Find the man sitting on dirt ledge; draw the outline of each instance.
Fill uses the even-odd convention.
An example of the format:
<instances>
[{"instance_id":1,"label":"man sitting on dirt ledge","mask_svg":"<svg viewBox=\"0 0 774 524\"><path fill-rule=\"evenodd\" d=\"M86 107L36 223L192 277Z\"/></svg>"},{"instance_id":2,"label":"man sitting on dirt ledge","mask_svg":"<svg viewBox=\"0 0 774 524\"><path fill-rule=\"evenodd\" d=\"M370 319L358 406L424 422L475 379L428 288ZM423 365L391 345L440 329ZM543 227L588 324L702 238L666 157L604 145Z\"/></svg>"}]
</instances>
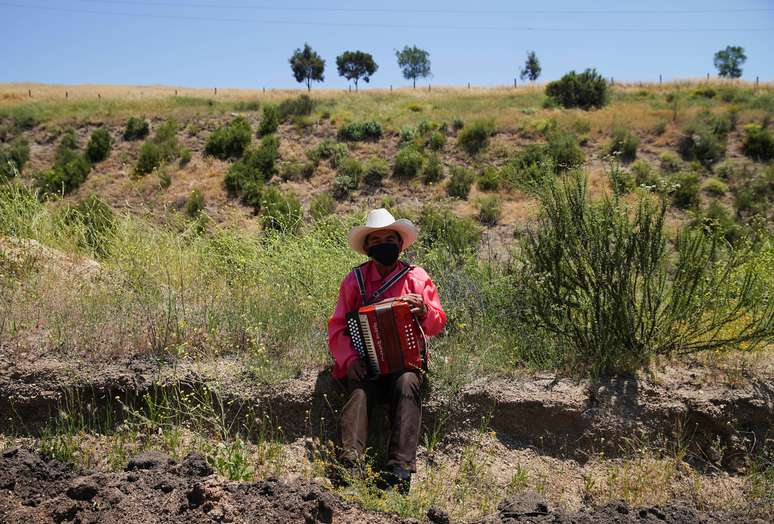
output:
<instances>
[{"instance_id":1,"label":"man sitting on dirt ledge","mask_svg":"<svg viewBox=\"0 0 774 524\"><path fill-rule=\"evenodd\" d=\"M349 398L342 410L340 429L343 462L350 466L362 459L367 440L369 411L375 402L388 402L391 428L384 481L388 487L395 487L404 492L408 491L411 473L415 471L415 462L421 419L420 385L423 379L421 372L410 370L384 375L374 380L366 380L366 366L357 353L347 332L347 313L357 311L364 303L355 269L346 276L341 284L337 305L328 325L329 348L334 360L333 378L346 380ZM446 319L435 285L423 269L398 260L400 252L413 244L418 235L418 230L411 221L404 219L396 220L385 208L369 211L365 226L353 227L348 236L349 246L358 253L369 256L371 260L359 266L367 302L371 303L374 295L382 292L378 299L398 298L409 303L426 336L434 336L443 329Z\"/></svg>"}]
</instances>

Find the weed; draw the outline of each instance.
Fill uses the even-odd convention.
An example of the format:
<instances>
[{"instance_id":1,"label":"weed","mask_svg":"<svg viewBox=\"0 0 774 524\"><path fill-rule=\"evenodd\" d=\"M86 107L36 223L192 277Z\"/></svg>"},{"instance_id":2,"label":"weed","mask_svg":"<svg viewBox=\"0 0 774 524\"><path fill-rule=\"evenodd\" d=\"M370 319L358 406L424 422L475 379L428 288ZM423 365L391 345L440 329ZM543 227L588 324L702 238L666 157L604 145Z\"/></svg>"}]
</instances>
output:
<instances>
[{"instance_id":1,"label":"weed","mask_svg":"<svg viewBox=\"0 0 774 524\"><path fill-rule=\"evenodd\" d=\"M447 193L454 198L467 199L469 193L472 185L475 180L475 175L469 170L461 166L452 166L449 180L447 184Z\"/></svg>"}]
</instances>

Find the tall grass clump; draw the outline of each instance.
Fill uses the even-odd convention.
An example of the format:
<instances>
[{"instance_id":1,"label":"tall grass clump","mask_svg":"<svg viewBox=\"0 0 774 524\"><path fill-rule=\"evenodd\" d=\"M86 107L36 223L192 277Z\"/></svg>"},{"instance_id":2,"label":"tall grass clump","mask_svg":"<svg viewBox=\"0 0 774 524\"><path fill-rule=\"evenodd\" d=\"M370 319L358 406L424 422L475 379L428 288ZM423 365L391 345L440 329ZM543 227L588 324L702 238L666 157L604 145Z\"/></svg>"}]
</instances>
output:
<instances>
[{"instance_id":1,"label":"tall grass clump","mask_svg":"<svg viewBox=\"0 0 774 524\"><path fill-rule=\"evenodd\" d=\"M449 196L461 199L467 199L472 185L475 180L475 176L473 172L461 166L455 166L451 168L451 172L446 189Z\"/></svg>"},{"instance_id":2,"label":"tall grass clump","mask_svg":"<svg viewBox=\"0 0 774 524\"><path fill-rule=\"evenodd\" d=\"M281 120L285 120L292 117L302 117L311 115L317 103L312 98L305 94L298 96L299 97L284 100L278 105L278 110Z\"/></svg>"},{"instance_id":3,"label":"tall grass clump","mask_svg":"<svg viewBox=\"0 0 774 524\"><path fill-rule=\"evenodd\" d=\"M490 137L494 134L495 130L493 122L479 120L465 127L459 134L457 140L458 146L472 156L476 155L483 151L488 146Z\"/></svg>"},{"instance_id":4,"label":"tall grass clump","mask_svg":"<svg viewBox=\"0 0 774 524\"><path fill-rule=\"evenodd\" d=\"M205 154L224 160L232 159L241 157L251 141L252 135L252 130L250 124L245 118L240 116L225 124L217 129L209 136L205 145Z\"/></svg>"},{"instance_id":5,"label":"tall grass clump","mask_svg":"<svg viewBox=\"0 0 774 524\"><path fill-rule=\"evenodd\" d=\"M1 183L22 173L23 169L29 158L29 146L27 140L21 137L17 137L9 143L0 145L0 183Z\"/></svg>"},{"instance_id":6,"label":"tall grass clump","mask_svg":"<svg viewBox=\"0 0 774 524\"><path fill-rule=\"evenodd\" d=\"M599 202L589 202L584 177L576 176L548 186L541 195L542 208L538 226L524 244L523 277L518 279L518 292L523 298L521 313L525 321L544 330L554 338L568 368L597 375L618 372L631 372L645 365L656 355L673 355L733 347L754 347L774 336L774 303L771 289L762 284L762 274L749 264L750 252L727 250L724 243L698 232L687 230L677 235L673 254L670 249L664 225L667 203L642 197L631 215L624 204L616 198L606 198Z\"/></svg>"},{"instance_id":7,"label":"tall grass clump","mask_svg":"<svg viewBox=\"0 0 774 524\"><path fill-rule=\"evenodd\" d=\"M301 224L302 214L301 206L297 197L292 192L284 192L276 187L270 187L264 194L262 199L261 222L264 228L290 233L298 230Z\"/></svg>"},{"instance_id":8,"label":"tall grass clump","mask_svg":"<svg viewBox=\"0 0 774 524\"><path fill-rule=\"evenodd\" d=\"M142 176L152 172L165 162L169 162L178 157L180 149L177 138L177 125L175 121L169 120L158 127L155 132L153 137L145 142L141 146L138 160L135 170L135 175Z\"/></svg>"},{"instance_id":9,"label":"tall grass clump","mask_svg":"<svg viewBox=\"0 0 774 524\"><path fill-rule=\"evenodd\" d=\"M265 136L274 133L278 130L280 119L279 109L276 105L270 104L266 104L263 108L262 117L259 126L258 132L260 136Z\"/></svg>"},{"instance_id":10,"label":"tall grass clump","mask_svg":"<svg viewBox=\"0 0 774 524\"><path fill-rule=\"evenodd\" d=\"M339 128L337 132L337 139L341 141L378 141L382 136L382 128L378 121L372 120L346 123Z\"/></svg>"},{"instance_id":11,"label":"tall grass clump","mask_svg":"<svg viewBox=\"0 0 774 524\"><path fill-rule=\"evenodd\" d=\"M639 144L639 140L629 129L618 127L613 130L612 139L608 147L608 154L617 156L622 161L628 163L636 160L637 150Z\"/></svg>"},{"instance_id":12,"label":"tall grass clump","mask_svg":"<svg viewBox=\"0 0 774 524\"><path fill-rule=\"evenodd\" d=\"M115 215L111 207L95 195L91 194L77 203L64 209L62 219L71 229L70 233L74 236L78 244L92 254L99 257L105 257L110 250L116 227Z\"/></svg>"},{"instance_id":13,"label":"tall grass clump","mask_svg":"<svg viewBox=\"0 0 774 524\"><path fill-rule=\"evenodd\" d=\"M393 174L396 178L406 180L417 177L421 172L424 162L424 158L421 152L410 146L406 146L399 150L395 158L393 170Z\"/></svg>"},{"instance_id":14,"label":"tall grass clump","mask_svg":"<svg viewBox=\"0 0 774 524\"><path fill-rule=\"evenodd\" d=\"M754 160L766 162L774 159L774 136L769 129L755 123L751 123L744 127L745 134L743 140L743 150L746 155Z\"/></svg>"}]
</instances>

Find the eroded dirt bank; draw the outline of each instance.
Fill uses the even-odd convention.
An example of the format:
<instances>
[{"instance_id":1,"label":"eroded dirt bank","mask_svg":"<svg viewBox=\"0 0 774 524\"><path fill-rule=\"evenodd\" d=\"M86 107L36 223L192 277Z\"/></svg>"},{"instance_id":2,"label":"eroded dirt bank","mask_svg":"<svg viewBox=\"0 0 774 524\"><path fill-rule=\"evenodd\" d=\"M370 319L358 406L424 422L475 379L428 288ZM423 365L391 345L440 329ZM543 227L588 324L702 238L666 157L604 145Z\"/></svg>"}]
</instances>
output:
<instances>
[{"instance_id":1,"label":"eroded dirt bank","mask_svg":"<svg viewBox=\"0 0 774 524\"><path fill-rule=\"evenodd\" d=\"M612 378L597 382L562 379L549 375L528 375L512 378L488 379L467 385L452 398L432 390L425 404L425 425L429 427L441 420L446 430L478 427L483 423L507 440L538 448L541 452L582 460L591 453L604 452L611 457L621 452L621 441L635 437L649 441L688 442L702 450L701 456L731 472L744 468L743 458L754 445L765 442L774 432L774 376L747 374L730 385L703 368L666 368L647 377ZM120 416L119 404L138 405L146 393L155 398L171 398L182 392L207 390L207 398L215 400L235 418L271 420L288 440L329 431L330 423L324 428L320 419L334 420L342 400L342 389L326 371L310 370L300 376L271 386L258 386L248 370L239 361L226 359L205 364L180 363L175 366L138 360L96 367L53 359L42 359L32 363L16 362L0 359L0 419L7 431L33 434L51 421L51 416L64 406L70 409L112 409Z\"/></svg>"},{"instance_id":2,"label":"eroded dirt bank","mask_svg":"<svg viewBox=\"0 0 774 524\"><path fill-rule=\"evenodd\" d=\"M113 523L134 522L140 524L155 522L184 523L235 522L295 523L300 522L344 522L382 523L415 522L380 513L367 512L311 482L285 483L270 479L252 483L231 482L215 476L202 455L190 454L179 463L161 453L147 452L130 459L124 472L110 473L75 472L70 467L25 448L13 448L4 451L0 457L0 523L90 522ZM705 513L684 503L671 503L663 506L633 508L623 503L614 503L582 512L568 514L552 510L537 494L526 493L502 501L496 513L482 521L490 524L510 522L592 523L664 522L675 523L727 523L757 522L740 515ZM431 508L427 519L436 523L450 522L445 514Z\"/></svg>"}]
</instances>

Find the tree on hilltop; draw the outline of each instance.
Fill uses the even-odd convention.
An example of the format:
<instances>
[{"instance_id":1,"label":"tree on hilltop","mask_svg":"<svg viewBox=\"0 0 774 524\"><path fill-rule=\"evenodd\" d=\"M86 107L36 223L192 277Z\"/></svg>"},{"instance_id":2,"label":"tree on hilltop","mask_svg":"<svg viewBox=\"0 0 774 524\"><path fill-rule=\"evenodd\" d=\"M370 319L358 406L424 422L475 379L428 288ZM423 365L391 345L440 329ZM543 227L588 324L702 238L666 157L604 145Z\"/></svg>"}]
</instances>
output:
<instances>
[{"instance_id":1,"label":"tree on hilltop","mask_svg":"<svg viewBox=\"0 0 774 524\"><path fill-rule=\"evenodd\" d=\"M367 84L370 80L370 77L378 70L378 66L373 59L371 54L360 51L345 51L336 58L336 62L339 75L350 81L354 81L357 92L358 88L358 81L362 78Z\"/></svg>"},{"instance_id":2,"label":"tree on hilltop","mask_svg":"<svg viewBox=\"0 0 774 524\"><path fill-rule=\"evenodd\" d=\"M742 70L741 65L745 62L747 58L742 47L738 46L727 46L726 48L715 53L714 58L714 64L718 71L720 77L731 78L740 78L742 74Z\"/></svg>"},{"instance_id":3,"label":"tree on hilltop","mask_svg":"<svg viewBox=\"0 0 774 524\"><path fill-rule=\"evenodd\" d=\"M308 90L311 91L311 81L322 82L324 78L325 61L306 42L303 49L296 49L289 60L294 77L300 83L305 82Z\"/></svg>"},{"instance_id":4,"label":"tree on hilltop","mask_svg":"<svg viewBox=\"0 0 774 524\"><path fill-rule=\"evenodd\" d=\"M534 51L528 52L524 67L520 72L520 76L521 80L529 79L532 83L539 77L542 71L539 61Z\"/></svg>"},{"instance_id":5,"label":"tree on hilltop","mask_svg":"<svg viewBox=\"0 0 774 524\"><path fill-rule=\"evenodd\" d=\"M425 78L431 75L431 64L428 52L419 48L414 45L413 47L406 46L401 50L396 50L396 55L399 67L401 68L404 78L412 80L414 89L416 86L416 79L419 77Z\"/></svg>"}]
</instances>

